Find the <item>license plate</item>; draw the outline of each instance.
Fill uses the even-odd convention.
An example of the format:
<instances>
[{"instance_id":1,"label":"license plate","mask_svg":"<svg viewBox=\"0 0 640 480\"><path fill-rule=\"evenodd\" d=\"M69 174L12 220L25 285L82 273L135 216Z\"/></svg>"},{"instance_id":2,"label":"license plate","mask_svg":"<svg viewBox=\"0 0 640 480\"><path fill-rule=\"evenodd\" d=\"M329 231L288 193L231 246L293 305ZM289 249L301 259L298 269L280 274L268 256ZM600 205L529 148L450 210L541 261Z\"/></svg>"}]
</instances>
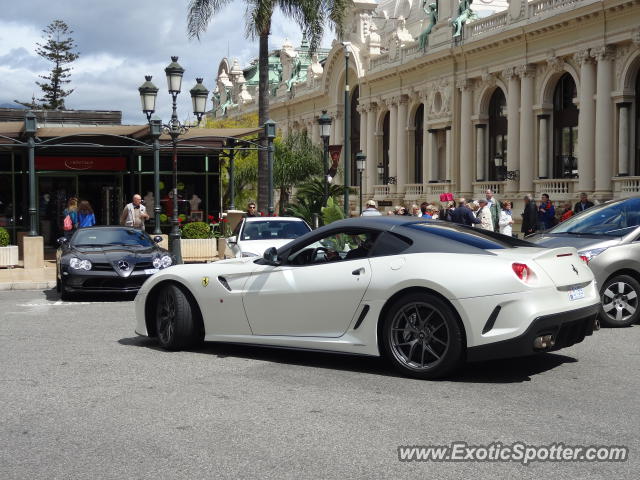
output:
<instances>
[{"instance_id":1,"label":"license plate","mask_svg":"<svg viewBox=\"0 0 640 480\"><path fill-rule=\"evenodd\" d=\"M149 275L154 274L158 272L158 269L145 269L145 274Z\"/></svg>"},{"instance_id":2,"label":"license plate","mask_svg":"<svg viewBox=\"0 0 640 480\"><path fill-rule=\"evenodd\" d=\"M584 298L584 289L582 288L573 288L569 290L569 298L571 301Z\"/></svg>"}]
</instances>

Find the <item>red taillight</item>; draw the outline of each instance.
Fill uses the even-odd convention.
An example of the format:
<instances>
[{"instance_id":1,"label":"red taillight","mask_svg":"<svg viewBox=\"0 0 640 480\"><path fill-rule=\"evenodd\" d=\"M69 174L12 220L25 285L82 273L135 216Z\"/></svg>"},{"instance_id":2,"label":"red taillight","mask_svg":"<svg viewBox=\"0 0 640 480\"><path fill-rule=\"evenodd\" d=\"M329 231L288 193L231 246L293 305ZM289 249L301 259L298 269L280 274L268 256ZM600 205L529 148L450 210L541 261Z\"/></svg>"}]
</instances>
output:
<instances>
[{"instance_id":1,"label":"red taillight","mask_svg":"<svg viewBox=\"0 0 640 480\"><path fill-rule=\"evenodd\" d=\"M513 263L512 266L513 271L514 271L518 278L524 282L527 282L531 272L530 273L529 267L525 264L517 263Z\"/></svg>"},{"instance_id":2,"label":"red taillight","mask_svg":"<svg viewBox=\"0 0 640 480\"><path fill-rule=\"evenodd\" d=\"M581 255L579 256L582 261L586 264L590 263L589 262L589 257L588 257L584 255Z\"/></svg>"}]
</instances>

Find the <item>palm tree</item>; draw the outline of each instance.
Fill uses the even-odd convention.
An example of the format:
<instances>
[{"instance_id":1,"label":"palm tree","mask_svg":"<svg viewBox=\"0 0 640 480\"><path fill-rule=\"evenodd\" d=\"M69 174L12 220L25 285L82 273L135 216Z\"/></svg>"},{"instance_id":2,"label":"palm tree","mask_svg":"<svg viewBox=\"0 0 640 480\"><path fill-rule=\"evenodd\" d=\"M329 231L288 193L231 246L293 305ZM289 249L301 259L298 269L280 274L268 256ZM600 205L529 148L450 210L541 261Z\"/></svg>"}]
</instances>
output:
<instances>
[{"instance_id":1,"label":"palm tree","mask_svg":"<svg viewBox=\"0 0 640 480\"><path fill-rule=\"evenodd\" d=\"M309 40L310 48L312 52L317 48L322 38L326 19L339 37L343 36L343 24L347 7L351 4L351 0L245 0L246 4L245 16L247 37L253 40L259 38L258 122L261 126L269 119L268 46L268 37L270 32L272 16L277 6L287 16L298 23L305 37ZM232 0L191 0L188 9L187 20L189 37L198 39L207 28L213 16L221 12ZM266 151L260 150L258 161L258 208L264 209L268 203L267 168Z\"/></svg>"}]
</instances>

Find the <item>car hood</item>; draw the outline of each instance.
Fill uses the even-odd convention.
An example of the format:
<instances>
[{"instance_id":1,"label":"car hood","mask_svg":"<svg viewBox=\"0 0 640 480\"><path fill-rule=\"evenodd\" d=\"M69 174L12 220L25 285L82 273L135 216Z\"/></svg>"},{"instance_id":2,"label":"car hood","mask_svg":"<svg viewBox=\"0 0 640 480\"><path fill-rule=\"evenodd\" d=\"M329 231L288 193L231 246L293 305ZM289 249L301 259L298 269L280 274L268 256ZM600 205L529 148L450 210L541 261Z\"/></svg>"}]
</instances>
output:
<instances>
[{"instance_id":1,"label":"car hood","mask_svg":"<svg viewBox=\"0 0 640 480\"><path fill-rule=\"evenodd\" d=\"M544 234L544 233L525 238L526 240L541 246L548 248L554 248L564 246L571 246L580 251L588 250L598 248L605 248L620 244L620 238L604 238L600 236L592 236L565 234Z\"/></svg>"},{"instance_id":2,"label":"car hood","mask_svg":"<svg viewBox=\"0 0 640 480\"><path fill-rule=\"evenodd\" d=\"M154 247L129 249L130 248L116 247L82 247L70 249L66 255L82 257L88 259L93 262L98 262L111 263L123 259L139 260L151 258L162 251Z\"/></svg>"},{"instance_id":3,"label":"car hood","mask_svg":"<svg viewBox=\"0 0 640 480\"><path fill-rule=\"evenodd\" d=\"M272 240L256 240L242 241L238 242L238 246L239 246L242 252L248 252L253 253L261 257L266 249L273 247L277 249L291 242L294 239L274 239Z\"/></svg>"}]
</instances>

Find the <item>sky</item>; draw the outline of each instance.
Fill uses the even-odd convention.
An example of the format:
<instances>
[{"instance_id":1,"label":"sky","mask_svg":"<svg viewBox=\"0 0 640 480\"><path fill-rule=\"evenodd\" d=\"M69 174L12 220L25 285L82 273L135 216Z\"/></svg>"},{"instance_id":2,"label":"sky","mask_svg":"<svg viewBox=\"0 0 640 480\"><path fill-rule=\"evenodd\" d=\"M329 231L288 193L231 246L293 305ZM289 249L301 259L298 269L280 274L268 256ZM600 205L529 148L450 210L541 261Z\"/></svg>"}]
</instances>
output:
<instances>
[{"instance_id":1,"label":"sky","mask_svg":"<svg viewBox=\"0 0 640 480\"><path fill-rule=\"evenodd\" d=\"M200 40L189 40L186 31L186 16L189 0L57 0L4 1L0 23L0 104L11 103L15 100L30 102L33 95L39 98L42 92L35 82L39 80L38 75L49 73L51 64L36 54L36 43L44 43L42 30L55 19L63 20L71 29L80 56L72 65L70 88L75 91L64 100L68 109L113 110L123 111L123 124L141 124L147 121L141 110L138 88L144 81L144 75L152 75L154 83L159 89L155 112L165 123L171 117L171 98L167 91L164 69L170 62L172 54L178 56L180 65L185 69L181 93L178 98L178 115L181 120L192 119L190 91L195 84L195 77L203 77L205 86L212 91L214 87L219 63L223 57L238 58L242 67L258 55L258 43L245 38L244 13L246 2L234 1L214 18ZM297 46L302 38L298 26L277 13L273 20L269 49L279 48L287 37Z\"/></svg>"}]
</instances>

